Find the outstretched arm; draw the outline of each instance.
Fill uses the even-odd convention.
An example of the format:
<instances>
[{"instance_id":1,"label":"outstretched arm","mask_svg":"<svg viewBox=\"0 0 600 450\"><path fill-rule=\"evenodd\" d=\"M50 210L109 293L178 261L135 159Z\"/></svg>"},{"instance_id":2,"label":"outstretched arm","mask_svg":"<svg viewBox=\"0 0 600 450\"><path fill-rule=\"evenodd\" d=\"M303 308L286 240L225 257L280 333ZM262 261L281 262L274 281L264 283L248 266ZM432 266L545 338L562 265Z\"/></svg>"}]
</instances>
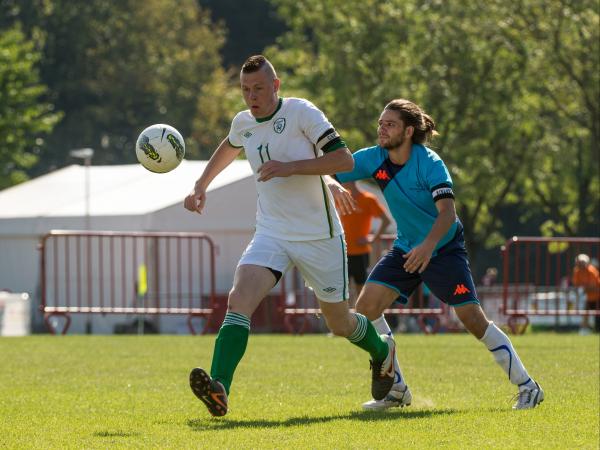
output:
<instances>
[{"instance_id":1,"label":"outstretched arm","mask_svg":"<svg viewBox=\"0 0 600 450\"><path fill-rule=\"evenodd\" d=\"M327 174L323 179L333 196L335 202L336 208L340 214L344 215L353 213L357 208L357 204L351 193L346 189L333 177Z\"/></svg>"},{"instance_id":2,"label":"outstretched arm","mask_svg":"<svg viewBox=\"0 0 600 450\"><path fill-rule=\"evenodd\" d=\"M276 177L287 177L293 175L324 175L341 172L347 172L352 170L354 166L354 161L351 153L346 147L342 147L314 159L301 160L286 162L272 160L265 163L257 169L259 174L258 182L264 182Z\"/></svg>"},{"instance_id":3,"label":"outstretched arm","mask_svg":"<svg viewBox=\"0 0 600 450\"><path fill-rule=\"evenodd\" d=\"M220 144L211 157L205 169L200 177L196 182L194 188L184 201L184 207L190 211L199 213L201 214L205 204L206 198L206 190L214 178L230 164L241 152L241 148L237 148L231 145L226 137Z\"/></svg>"}]
</instances>

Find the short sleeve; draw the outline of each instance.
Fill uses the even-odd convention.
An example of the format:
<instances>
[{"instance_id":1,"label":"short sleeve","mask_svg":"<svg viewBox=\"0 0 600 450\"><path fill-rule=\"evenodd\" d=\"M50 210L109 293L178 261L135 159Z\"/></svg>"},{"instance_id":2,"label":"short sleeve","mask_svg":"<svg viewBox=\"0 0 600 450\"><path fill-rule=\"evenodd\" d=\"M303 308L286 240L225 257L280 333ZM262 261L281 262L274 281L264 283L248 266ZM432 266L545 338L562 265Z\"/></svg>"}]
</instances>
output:
<instances>
[{"instance_id":1,"label":"short sleeve","mask_svg":"<svg viewBox=\"0 0 600 450\"><path fill-rule=\"evenodd\" d=\"M426 183L431 193L434 202L446 198L455 199L452 187L452 179L442 159L435 153L432 152L428 155L429 157L425 178Z\"/></svg>"},{"instance_id":2,"label":"short sleeve","mask_svg":"<svg viewBox=\"0 0 600 450\"><path fill-rule=\"evenodd\" d=\"M236 148L242 148L243 144L239 130L239 125L240 121L239 118L239 114L234 117L232 121L228 137L228 141L230 145Z\"/></svg>"},{"instance_id":3,"label":"short sleeve","mask_svg":"<svg viewBox=\"0 0 600 450\"><path fill-rule=\"evenodd\" d=\"M441 185L444 185L448 187L452 187L452 180L450 175L443 161L438 157L431 159L426 175L426 181L428 186L430 190Z\"/></svg>"},{"instance_id":4,"label":"short sleeve","mask_svg":"<svg viewBox=\"0 0 600 450\"><path fill-rule=\"evenodd\" d=\"M312 143L316 145L322 135L328 130L334 128L322 111L320 111L314 104L304 99L297 107L301 109L298 112L298 121L300 128L304 134Z\"/></svg>"}]
</instances>

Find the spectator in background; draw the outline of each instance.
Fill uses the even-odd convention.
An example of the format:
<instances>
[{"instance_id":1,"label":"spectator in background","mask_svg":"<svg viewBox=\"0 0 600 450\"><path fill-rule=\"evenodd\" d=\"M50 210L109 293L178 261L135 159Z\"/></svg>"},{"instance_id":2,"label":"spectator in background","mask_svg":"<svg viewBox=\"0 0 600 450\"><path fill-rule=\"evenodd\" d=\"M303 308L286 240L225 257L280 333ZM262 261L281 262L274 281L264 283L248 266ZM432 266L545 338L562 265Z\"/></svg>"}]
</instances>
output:
<instances>
[{"instance_id":1,"label":"spectator in background","mask_svg":"<svg viewBox=\"0 0 600 450\"><path fill-rule=\"evenodd\" d=\"M485 275L483 276L481 281L483 286L485 287L489 287L494 285L497 281L498 271L495 267L489 267L486 271Z\"/></svg>"},{"instance_id":2,"label":"spectator in background","mask_svg":"<svg viewBox=\"0 0 600 450\"><path fill-rule=\"evenodd\" d=\"M586 298L585 308L588 310L597 310L600 306L600 275L598 271L590 262L589 256L585 254L579 254L576 258L572 278L572 282L573 286L580 288L585 292ZM590 332L589 321L589 316L585 315L582 318L581 333L585 334ZM600 317L595 315L595 330L600 332Z\"/></svg>"},{"instance_id":3,"label":"spectator in background","mask_svg":"<svg viewBox=\"0 0 600 450\"><path fill-rule=\"evenodd\" d=\"M374 195L361 189L355 181L342 184L351 194L356 202L356 208L354 212L340 216L345 234L348 259L348 277L354 281L357 297L360 292L367 278L368 273L369 257L372 250L371 243L379 240L391 222L383 206ZM373 218L380 219L381 222L372 240L368 240Z\"/></svg>"}]
</instances>

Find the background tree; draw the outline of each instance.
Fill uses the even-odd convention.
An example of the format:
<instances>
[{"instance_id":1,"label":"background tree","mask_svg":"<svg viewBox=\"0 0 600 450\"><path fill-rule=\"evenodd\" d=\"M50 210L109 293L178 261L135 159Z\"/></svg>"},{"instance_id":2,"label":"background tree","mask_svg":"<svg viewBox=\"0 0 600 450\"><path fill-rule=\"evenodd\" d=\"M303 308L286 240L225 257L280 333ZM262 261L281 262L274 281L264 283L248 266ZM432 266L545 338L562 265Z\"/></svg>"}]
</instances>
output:
<instances>
[{"instance_id":1,"label":"background tree","mask_svg":"<svg viewBox=\"0 0 600 450\"><path fill-rule=\"evenodd\" d=\"M192 137L202 150L201 156L205 159L209 159L213 151L222 140L228 135L234 114L246 108L243 101L239 85L239 71L233 70L218 70L213 78L202 86L198 100L198 111L192 123Z\"/></svg>"},{"instance_id":2,"label":"background tree","mask_svg":"<svg viewBox=\"0 0 600 450\"><path fill-rule=\"evenodd\" d=\"M407 97L422 105L437 121L441 135L432 146L446 161L456 183L458 212L466 226L472 256L485 247L494 247L510 234L525 232L574 235L599 233L600 180L598 143L600 130L599 4L591 0L519 0L514 2L463 0L361 0L280 0L267 5L264 0L248 0L241 15L239 3L208 0L91 0L83 3L64 0L0 0L0 31L14 30L15 24L21 23L25 42L40 42L39 65L41 78L37 89L27 91L31 107L43 118L27 135L39 138L24 147L26 156L4 168L14 182L23 178L23 170L36 175L69 163L68 149L90 145L98 150L94 163L134 162L133 141L141 129L153 122L174 124L186 137L189 158L207 158L229 128L231 117L243 106L239 93L238 66L249 53L257 53L282 30L287 30L265 53L275 62L283 80L282 95L301 95L312 99L328 114L354 150L375 143L376 121L383 105L394 97ZM66 115L44 143L38 133L50 130L58 117L50 112L51 105ZM9 61L0 68L0 74L16 70ZM31 83L35 84L35 56L26 60L32 63ZM218 25L211 24L211 14L199 4L213 8L212 17L220 21ZM230 69L222 68L220 51L227 59ZM225 24L229 29L230 40L225 48ZM36 151L42 158L32 169L25 169L34 164ZM281 19L271 16L274 7Z\"/></svg>"},{"instance_id":3,"label":"background tree","mask_svg":"<svg viewBox=\"0 0 600 450\"><path fill-rule=\"evenodd\" d=\"M36 163L39 154L45 145L44 136L51 131L62 115L53 111L53 104L41 101L47 89L40 81L37 65L41 54L32 40L28 41L18 25L0 32L0 189L27 180L26 170Z\"/></svg>"},{"instance_id":4,"label":"background tree","mask_svg":"<svg viewBox=\"0 0 600 450\"><path fill-rule=\"evenodd\" d=\"M211 12L211 16L214 22L222 24L226 29L226 40L221 50L221 54L226 67L238 70L246 59L253 54L260 54L268 46L273 44L276 38L285 31L285 24L277 15L275 7L266 0L205 0L197 0L200 5Z\"/></svg>"},{"instance_id":5,"label":"background tree","mask_svg":"<svg viewBox=\"0 0 600 450\"><path fill-rule=\"evenodd\" d=\"M518 5L498 0L485 2L449 0L405 1L282 0L277 2L279 13L290 29L268 52L284 75L284 89L307 96L323 107L354 149L374 144L377 118L384 104L393 98L409 98L422 105L436 120L441 135L432 145L447 163L456 184L458 212L467 230L469 250L475 257L482 248L496 246L503 241L504 219L515 221L505 210L519 211L526 200L525 189L535 191L531 184L542 181L543 167L555 161L556 148L541 143L554 141L560 149L569 145L560 136L587 142L586 146L574 145L583 164L562 165L564 176L538 186L546 195L561 183L569 183L565 191L580 192L576 180L582 172L591 191L597 183L597 164L589 164L593 159L592 123L598 124L597 61L584 55L590 49L597 48L597 32L585 26L577 31L581 22L597 24L597 12L588 7L569 10L567 1L547 1L554 8L536 7L533 0L527 4L537 13L526 20ZM568 122L556 117L562 124L558 133L552 130L557 124L545 120L560 107L545 98L553 91L574 115ZM571 34L566 40L558 33L553 41L547 36L535 35L532 20L545 30L545 22L558 24L557 10L562 11L561 33ZM538 218L544 213L542 203L531 200L527 219ZM564 57L569 54L578 60L571 68L550 55L560 48ZM576 208L575 197L563 200L563 208ZM549 64L557 65L546 78L544 68ZM568 96L568 89L578 89L581 94ZM558 210L556 217L564 218L564 211ZM582 120L587 131L575 123Z\"/></svg>"},{"instance_id":6,"label":"background tree","mask_svg":"<svg viewBox=\"0 0 600 450\"><path fill-rule=\"evenodd\" d=\"M68 150L77 147L92 147L96 149L94 164L135 162L134 142L139 132L151 123L168 123L179 129L186 138L188 158L202 157L202 149L193 138L193 120L198 114L199 97L204 85L222 74L219 50L223 42L222 29L212 25L209 15L193 0L141 0L72 2L68 0L26 0L13 4L11 17L24 23L29 34L40 28L46 36L41 63L42 78L50 88L53 101L66 116L49 139L49 151L41 156L37 174L69 163ZM218 99L205 89L204 94L217 103Z\"/></svg>"},{"instance_id":7,"label":"background tree","mask_svg":"<svg viewBox=\"0 0 600 450\"><path fill-rule=\"evenodd\" d=\"M448 165L456 184L459 214L467 230L469 247L472 254L484 246L494 246L503 241L498 213L503 205L514 199L518 186L528 174L534 157L526 149L529 142L539 138L540 132L535 126L535 117L529 114L530 102L524 85L523 74L528 62L528 56L517 30L506 24L507 9L503 2L425 1L354 2L313 0L295 1L281 1L280 14L287 20L290 30L269 53L289 72L295 75L291 85L318 101L355 148L375 143L376 119L386 102L397 97L409 98L423 106L438 123L441 136L433 145Z\"/></svg>"},{"instance_id":8,"label":"background tree","mask_svg":"<svg viewBox=\"0 0 600 450\"><path fill-rule=\"evenodd\" d=\"M599 235L600 199L600 61L600 27L598 2L587 0L562 0L544 1L523 0L512 3L514 21L528 45L530 62L525 78L528 90L535 99L531 112L538 120L537 124L543 137L532 144L529 151L536 153L536 164L521 191L530 211L541 213L545 219L542 228L543 233L549 235Z\"/></svg>"}]
</instances>

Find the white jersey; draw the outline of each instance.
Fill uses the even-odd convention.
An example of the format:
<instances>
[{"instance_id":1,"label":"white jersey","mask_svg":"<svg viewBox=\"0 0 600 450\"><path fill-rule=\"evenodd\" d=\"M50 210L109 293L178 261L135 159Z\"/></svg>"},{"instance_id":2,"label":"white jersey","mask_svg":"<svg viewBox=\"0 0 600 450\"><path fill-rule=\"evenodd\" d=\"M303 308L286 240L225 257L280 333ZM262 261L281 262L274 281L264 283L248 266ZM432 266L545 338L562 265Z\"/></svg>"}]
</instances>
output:
<instances>
[{"instance_id":1,"label":"white jersey","mask_svg":"<svg viewBox=\"0 0 600 450\"><path fill-rule=\"evenodd\" d=\"M256 233L291 241L312 240L330 238L342 234L342 227L334 203L332 195L320 175L293 175L289 177L277 177L264 182L257 182L258 175L257 170L264 163L270 160L285 162L315 158L323 155L321 143L337 136L331 124L320 110L307 100L296 98L279 99L278 107L272 115L265 118L257 119L247 110L238 113L233 120L228 138L231 145L235 147L243 147L254 174L258 193Z\"/></svg>"}]
</instances>

